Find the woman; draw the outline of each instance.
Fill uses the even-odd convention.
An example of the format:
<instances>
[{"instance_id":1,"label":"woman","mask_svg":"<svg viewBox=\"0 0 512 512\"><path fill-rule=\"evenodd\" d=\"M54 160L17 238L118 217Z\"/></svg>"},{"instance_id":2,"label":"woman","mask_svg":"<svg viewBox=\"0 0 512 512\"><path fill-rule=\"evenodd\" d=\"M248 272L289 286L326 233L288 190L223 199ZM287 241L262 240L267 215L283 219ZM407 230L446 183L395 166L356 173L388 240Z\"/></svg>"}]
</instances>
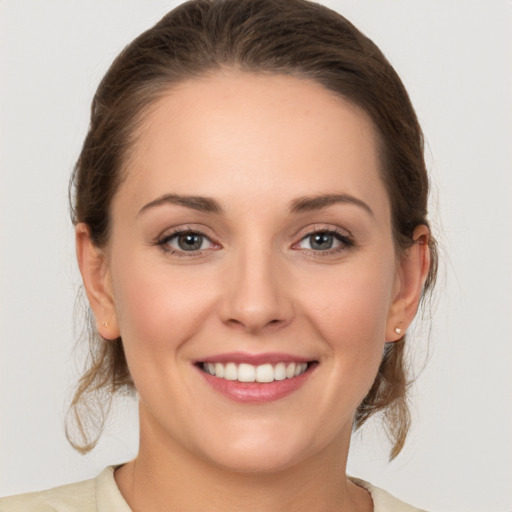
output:
<instances>
[{"instance_id":1,"label":"woman","mask_svg":"<svg viewBox=\"0 0 512 512\"><path fill-rule=\"evenodd\" d=\"M71 408L83 436L73 445L88 452L98 439L83 427L89 418L83 408L98 396L136 388L140 405L140 448L136 460L106 470L95 480L3 501L2 510L181 510L335 510L358 511L416 510L367 483L345 476L351 432L375 413L382 412L392 440L392 458L401 451L407 432L406 379L403 357L407 329L415 316L420 299L435 280L436 250L427 219L428 186L420 127L401 81L376 46L337 13L303 0L196 0L178 7L122 51L101 83L93 103L90 128L73 176L73 207L78 261L92 312L94 360L81 380Z\"/></svg>"}]
</instances>

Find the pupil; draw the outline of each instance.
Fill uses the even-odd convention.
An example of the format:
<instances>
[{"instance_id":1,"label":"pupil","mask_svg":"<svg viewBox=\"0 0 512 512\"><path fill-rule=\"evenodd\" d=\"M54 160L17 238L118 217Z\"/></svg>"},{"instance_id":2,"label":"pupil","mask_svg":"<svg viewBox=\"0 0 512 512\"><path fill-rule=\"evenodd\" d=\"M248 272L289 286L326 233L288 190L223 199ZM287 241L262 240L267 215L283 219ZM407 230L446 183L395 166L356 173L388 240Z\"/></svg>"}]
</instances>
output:
<instances>
[{"instance_id":1,"label":"pupil","mask_svg":"<svg viewBox=\"0 0 512 512\"><path fill-rule=\"evenodd\" d=\"M333 242L333 235L326 233L317 233L311 236L310 241L312 249L317 250L324 250L332 248Z\"/></svg>"},{"instance_id":2,"label":"pupil","mask_svg":"<svg viewBox=\"0 0 512 512\"><path fill-rule=\"evenodd\" d=\"M200 249L202 244L202 235L197 234L193 233L186 233L188 234L183 234L179 236L178 243L180 249L187 251L191 251Z\"/></svg>"}]
</instances>

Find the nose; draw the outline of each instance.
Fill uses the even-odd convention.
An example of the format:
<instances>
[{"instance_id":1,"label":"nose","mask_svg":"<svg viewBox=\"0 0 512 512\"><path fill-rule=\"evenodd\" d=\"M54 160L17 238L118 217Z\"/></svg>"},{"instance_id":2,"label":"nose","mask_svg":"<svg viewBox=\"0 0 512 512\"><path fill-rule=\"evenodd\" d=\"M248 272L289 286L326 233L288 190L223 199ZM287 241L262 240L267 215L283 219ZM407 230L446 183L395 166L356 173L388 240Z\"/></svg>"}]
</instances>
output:
<instances>
[{"instance_id":1,"label":"nose","mask_svg":"<svg viewBox=\"0 0 512 512\"><path fill-rule=\"evenodd\" d=\"M223 322L228 325L242 329L249 333L254 334L270 328L279 328L289 323L293 315L293 307L287 284L286 271L278 257L270 252L261 251L247 251L236 256L229 263L230 267L228 275L229 285L226 282L220 308L220 315Z\"/></svg>"}]
</instances>

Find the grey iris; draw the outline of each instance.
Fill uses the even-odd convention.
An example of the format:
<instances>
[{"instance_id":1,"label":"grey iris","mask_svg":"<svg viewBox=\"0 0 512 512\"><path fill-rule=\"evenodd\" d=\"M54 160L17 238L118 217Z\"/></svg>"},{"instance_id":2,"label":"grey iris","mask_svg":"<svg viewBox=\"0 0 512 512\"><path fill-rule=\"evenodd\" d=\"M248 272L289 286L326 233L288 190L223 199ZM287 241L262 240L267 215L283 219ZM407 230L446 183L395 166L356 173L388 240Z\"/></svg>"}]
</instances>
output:
<instances>
[{"instance_id":1,"label":"grey iris","mask_svg":"<svg viewBox=\"0 0 512 512\"><path fill-rule=\"evenodd\" d=\"M178 244L180 248L185 251L191 251L198 250L201 248L203 240L203 236L199 234L195 233L187 233L181 234L178 238Z\"/></svg>"},{"instance_id":2,"label":"grey iris","mask_svg":"<svg viewBox=\"0 0 512 512\"><path fill-rule=\"evenodd\" d=\"M334 240L333 234L323 232L325 233L316 233L310 236L310 244L312 249L317 250L326 250L332 248Z\"/></svg>"}]
</instances>

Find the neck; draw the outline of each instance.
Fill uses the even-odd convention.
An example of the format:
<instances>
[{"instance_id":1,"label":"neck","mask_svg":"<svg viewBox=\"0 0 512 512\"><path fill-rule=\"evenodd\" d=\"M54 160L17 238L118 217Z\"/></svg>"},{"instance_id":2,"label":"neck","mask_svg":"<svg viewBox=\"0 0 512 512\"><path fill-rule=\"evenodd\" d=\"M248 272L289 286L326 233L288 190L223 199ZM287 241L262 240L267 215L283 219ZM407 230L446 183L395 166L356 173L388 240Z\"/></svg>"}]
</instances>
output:
<instances>
[{"instance_id":1,"label":"neck","mask_svg":"<svg viewBox=\"0 0 512 512\"><path fill-rule=\"evenodd\" d=\"M373 511L371 497L364 490L347 481L345 473L349 442L349 438L339 440L336 446L328 446L324 450L293 466L274 470L242 472L230 470L198 457L180 444L168 439L162 439L162 434L141 420L141 437L139 454L135 460L116 470L115 477L122 494L134 512L179 510L183 512L202 510L221 510L225 512L244 510L263 510L267 512L288 511Z\"/></svg>"}]
</instances>

